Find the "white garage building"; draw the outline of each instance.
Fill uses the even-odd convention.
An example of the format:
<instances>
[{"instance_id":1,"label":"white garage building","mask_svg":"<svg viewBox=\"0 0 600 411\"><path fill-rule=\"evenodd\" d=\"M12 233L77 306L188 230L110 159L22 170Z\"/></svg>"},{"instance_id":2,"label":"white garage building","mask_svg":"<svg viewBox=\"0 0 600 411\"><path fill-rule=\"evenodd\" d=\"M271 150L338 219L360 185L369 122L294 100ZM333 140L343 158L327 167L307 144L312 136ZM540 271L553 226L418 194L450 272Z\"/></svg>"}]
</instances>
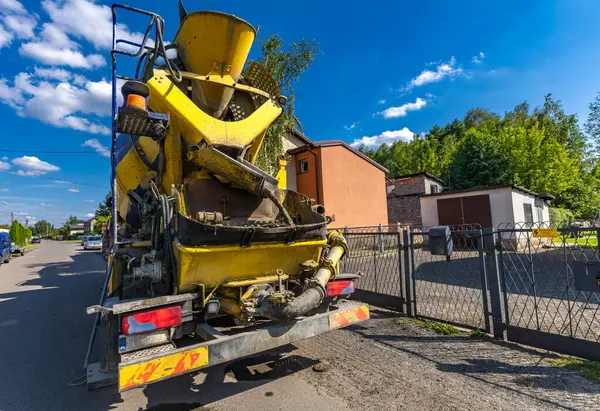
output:
<instances>
[{"instance_id":1,"label":"white garage building","mask_svg":"<svg viewBox=\"0 0 600 411\"><path fill-rule=\"evenodd\" d=\"M423 227L428 227L440 225L478 224L482 227L499 227L507 224L522 223L540 223L549 221L549 205L554 196L547 194L538 194L517 185L503 185L477 189L460 190L421 195L420 200Z\"/></svg>"}]
</instances>

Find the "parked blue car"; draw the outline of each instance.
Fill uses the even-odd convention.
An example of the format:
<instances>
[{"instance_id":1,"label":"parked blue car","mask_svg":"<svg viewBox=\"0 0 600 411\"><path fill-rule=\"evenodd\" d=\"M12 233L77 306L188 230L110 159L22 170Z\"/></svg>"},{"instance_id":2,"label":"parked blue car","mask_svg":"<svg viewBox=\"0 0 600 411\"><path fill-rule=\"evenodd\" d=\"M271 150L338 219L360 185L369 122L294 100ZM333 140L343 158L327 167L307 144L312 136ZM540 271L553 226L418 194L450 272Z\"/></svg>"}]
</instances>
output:
<instances>
[{"instance_id":1,"label":"parked blue car","mask_svg":"<svg viewBox=\"0 0 600 411\"><path fill-rule=\"evenodd\" d=\"M11 238L7 232L0 232L0 266L3 262L8 263L11 258Z\"/></svg>"}]
</instances>

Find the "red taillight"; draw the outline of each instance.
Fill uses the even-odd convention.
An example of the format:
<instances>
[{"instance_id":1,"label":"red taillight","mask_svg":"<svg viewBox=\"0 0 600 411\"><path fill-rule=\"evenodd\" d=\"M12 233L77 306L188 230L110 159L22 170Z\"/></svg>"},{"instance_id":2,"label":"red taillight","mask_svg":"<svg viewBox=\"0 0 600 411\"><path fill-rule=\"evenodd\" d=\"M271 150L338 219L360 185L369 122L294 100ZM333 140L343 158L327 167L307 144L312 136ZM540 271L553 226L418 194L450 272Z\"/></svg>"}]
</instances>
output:
<instances>
[{"instance_id":1,"label":"red taillight","mask_svg":"<svg viewBox=\"0 0 600 411\"><path fill-rule=\"evenodd\" d=\"M353 293L355 290L354 280L339 280L337 281L332 281L327 284L327 296L332 296L347 295Z\"/></svg>"},{"instance_id":2,"label":"red taillight","mask_svg":"<svg viewBox=\"0 0 600 411\"><path fill-rule=\"evenodd\" d=\"M141 333L169 327L181 324L181 306L177 305L178 306L173 306L145 311L123 316L122 321L122 330L124 334L128 335Z\"/></svg>"}]
</instances>

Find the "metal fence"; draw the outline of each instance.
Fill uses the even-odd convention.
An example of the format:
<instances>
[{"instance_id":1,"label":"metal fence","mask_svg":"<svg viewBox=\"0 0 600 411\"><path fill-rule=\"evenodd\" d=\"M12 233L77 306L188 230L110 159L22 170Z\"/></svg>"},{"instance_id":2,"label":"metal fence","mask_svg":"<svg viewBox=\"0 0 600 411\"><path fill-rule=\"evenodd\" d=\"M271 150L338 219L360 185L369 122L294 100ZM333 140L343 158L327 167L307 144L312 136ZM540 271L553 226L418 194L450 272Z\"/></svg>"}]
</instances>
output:
<instances>
[{"instance_id":1,"label":"metal fence","mask_svg":"<svg viewBox=\"0 0 600 411\"><path fill-rule=\"evenodd\" d=\"M497 337L583 357L600 359L600 254L599 250L600 228L562 228L541 232L535 230L547 226L515 224L492 228L483 228L473 225L451 227L454 250L450 257L432 255L429 246L429 229L425 227L410 227L386 226L343 229L350 251L341 264L344 272L362 272L363 276L358 281L356 298L414 315L485 330L492 333Z\"/></svg>"}]
</instances>

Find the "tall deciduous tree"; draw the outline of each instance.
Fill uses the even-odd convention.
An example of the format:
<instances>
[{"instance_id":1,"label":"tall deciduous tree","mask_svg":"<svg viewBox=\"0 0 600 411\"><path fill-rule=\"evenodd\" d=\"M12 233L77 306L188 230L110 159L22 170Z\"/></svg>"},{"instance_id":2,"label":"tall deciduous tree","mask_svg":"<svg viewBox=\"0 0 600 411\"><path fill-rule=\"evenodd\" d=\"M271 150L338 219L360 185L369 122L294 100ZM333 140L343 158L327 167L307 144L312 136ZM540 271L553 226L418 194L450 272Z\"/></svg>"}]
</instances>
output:
<instances>
[{"instance_id":1,"label":"tall deciduous tree","mask_svg":"<svg viewBox=\"0 0 600 411\"><path fill-rule=\"evenodd\" d=\"M277 159L279 155L283 154L283 137L287 134L293 132L300 123L295 115L294 106L294 99L295 95L293 86L304 72L308 70L320 53L316 40L303 40L299 42L293 42L291 46L286 49L282 38L278 35L272 35L260 43L261 56L258 61L266 68L277 82L283 95L287 97L288 101L280 118L268 129L257 159L257 165L267 172L272 173L276 171Z\"/></svg>"},{"instance_id":2,"label":"tall deciduous tree","mask_svg":"<svg viewBox=\"0 0 600 411\"><path fill-rule=\"evenodd\" d=\"M595 149L597 153L600 153L600 92L589 105L589 112L587 120L584 126L585 130L589 137L592 141Z\"/></svg>"}]
</instances>

